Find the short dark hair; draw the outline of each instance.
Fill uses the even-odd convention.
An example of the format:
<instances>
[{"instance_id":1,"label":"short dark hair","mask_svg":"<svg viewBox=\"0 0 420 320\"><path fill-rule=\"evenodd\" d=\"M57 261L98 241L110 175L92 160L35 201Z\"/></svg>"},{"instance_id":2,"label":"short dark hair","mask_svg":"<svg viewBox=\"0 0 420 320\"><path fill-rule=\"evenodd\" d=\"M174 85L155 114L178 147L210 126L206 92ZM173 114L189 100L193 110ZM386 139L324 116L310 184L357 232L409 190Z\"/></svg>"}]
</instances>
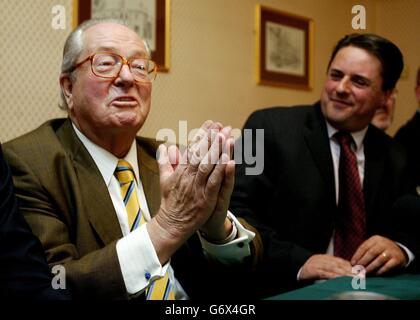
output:
<instances>
[{"instance_id":1,"label":"short dark hair","mask_svg":"<svg viewBox=\"0 0 420 320\"><path fill-rule=\"evenodd\" d=\"M356 33L347 35L337 43L332 53L328 66L328 70L337 53L341 49L348 46L354 46L366 50L380 61L382 66L381 75L383 80L382 89L384 91L390 90L394 88L401 74L404 65L403 60L403 56L399 48L395 44L388 40L375 34L359 34Z\"/></svg>"}]
</instances>

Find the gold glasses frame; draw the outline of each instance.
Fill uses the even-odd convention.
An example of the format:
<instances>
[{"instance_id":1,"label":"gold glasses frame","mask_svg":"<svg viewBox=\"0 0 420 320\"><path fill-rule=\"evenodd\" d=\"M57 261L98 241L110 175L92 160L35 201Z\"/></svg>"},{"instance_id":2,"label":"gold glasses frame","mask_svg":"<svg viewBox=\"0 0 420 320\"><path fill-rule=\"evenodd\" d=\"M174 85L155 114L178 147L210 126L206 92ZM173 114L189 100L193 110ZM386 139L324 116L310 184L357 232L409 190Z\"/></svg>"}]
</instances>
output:
<instances>
[{"instance_id":1,"label":"gold glasses frame","mask_svg":"<svg viewBox=\"0 0 420 320\"><path fill-rule=\"evenodd\" d=\"M135 59L139 59L139 57L135 57L128 59L118 54L109 52L97 52L87 57L78 63L68 71L72 72L85 63L85 62L90 61L91 70L94 75L98 77L109 79L116 79L120 73L124 65L127 65L131 73L131 62ZM93 58L98 55L106 55L115 56L120 58L122 62L118 71L115 76L107 76L101 75L96 73L93 67ZM153 82L156 78L157 74L157 64L152 60L148 58L140 58L151 62L154 64L152 71L148 71L149 74L153 73L153 77L148 79L149 81L135 79L135 81L140 82L149 83ZM134 74L132 72L133 76L134 78Z\"/></svg>"}]
</instances>

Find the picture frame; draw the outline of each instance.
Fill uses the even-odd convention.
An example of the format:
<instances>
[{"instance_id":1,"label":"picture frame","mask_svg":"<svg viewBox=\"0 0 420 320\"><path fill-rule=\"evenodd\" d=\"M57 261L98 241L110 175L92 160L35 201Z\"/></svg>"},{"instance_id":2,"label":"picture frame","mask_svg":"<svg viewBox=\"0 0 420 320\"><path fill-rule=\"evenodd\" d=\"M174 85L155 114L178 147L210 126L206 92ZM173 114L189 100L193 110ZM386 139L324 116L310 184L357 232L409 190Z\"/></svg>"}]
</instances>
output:
<instances>
[{"instance_id":1,"label":"picture frame","mask_svg":"<svg viewBox=\"0 0 420 320\"><path fill-rule=\"evenodd\" d=\"M312 19L288 13L278 10L259 5L256 5L256 29L257 83L261 85L265 85L304 90L312 90L312 63L313 23Z\"/></svg>"},{"instance_id":2,"label":"picture frame","mask_svg":"<svg viewBox=\"0 0 420 320\"><path fill-rule=\"evenodd\" d=\"M125 20L129 26L139 34L139 36L147 41L152 52L152 60L156 62L160 72L168 72L170 68L170 0L122 0L118 1L112 0L73 0L73 26L74 28L84 21L93 18L113 18Z\"/></svg>"}]
</instances>

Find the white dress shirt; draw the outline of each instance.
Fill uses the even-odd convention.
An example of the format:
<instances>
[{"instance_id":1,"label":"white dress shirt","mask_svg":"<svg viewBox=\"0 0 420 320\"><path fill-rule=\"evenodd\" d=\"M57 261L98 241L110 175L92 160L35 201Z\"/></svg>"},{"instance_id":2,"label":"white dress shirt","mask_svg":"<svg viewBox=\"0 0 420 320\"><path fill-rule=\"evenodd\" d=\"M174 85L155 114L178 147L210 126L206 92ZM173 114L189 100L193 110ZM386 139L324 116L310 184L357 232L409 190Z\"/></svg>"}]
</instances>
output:
<instances>
[{"instance_id":1,"label":"white dress shirt","mask_svg":"<svg viewBox=\"0 0 420 320\"><path fill-rule=\"evenodd\" d=\"M159 260L146 228L146 222L130 233L128 225L128 219L125 206L122 198L119 183L114 174L119 159L109 152L95 144L91 141L72 124L78 137L89 152L100 172L108 189L121 229L123 236L116 244L117 253L123 277L128 294L137 295L143 292L156 279L163 277L167 271L177 300L188 299L188 295L177 280L169 262L162 266ZM211 244L199 236L205 253L223 263L238 262L250 255L250 243L254 237L254 233L244 228L229 211L228 215L235 227L237 234L233 241L222 245ZM138 183L137 188L138 201L147 223L151 218L139 173L137 158L136 141L133 141L130 150L124 158L132 167Z\"/></svg>"}]
</instances>

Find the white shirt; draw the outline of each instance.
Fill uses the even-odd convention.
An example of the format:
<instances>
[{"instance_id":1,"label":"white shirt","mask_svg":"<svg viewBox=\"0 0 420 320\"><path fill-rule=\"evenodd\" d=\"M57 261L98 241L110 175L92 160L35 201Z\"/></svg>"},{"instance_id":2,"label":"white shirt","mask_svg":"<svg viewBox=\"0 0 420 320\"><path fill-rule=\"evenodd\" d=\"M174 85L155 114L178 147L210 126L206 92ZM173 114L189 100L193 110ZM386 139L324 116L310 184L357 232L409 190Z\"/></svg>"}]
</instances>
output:
<instances>
[{"instance_id":1,"label":"white shirt","mask_svg":"<svg viewBox=\"0 0 420 320\"><path fill-rule=\"evenodd\" d=\"M124 281L128 294L136 295L141 293L157 279L163 277L167 271L177 300L188 299L188 295L177 280L169 262L162 266L159 260L146 228L146 222L131 233L128 226L128 218L121 194L119 181L113 176L119 159L106 150L93 143L72 124L78 137L86 148L93 159L101 174L108 189L121 229L123 236L116 244L116 249ZM205 253L223 263L237 262L250 255L250 248L249 244L256 234L245 229L229 211L228 216L236 226L237 232L236 238L227 244L219 245L211 244L201 237L200 238ZM130 149L124 159L131 164L138 183L137 194L142 212L147 223L151 218L139 173L137 158L136 141L133 141ZM244 244L238 246L239 242Z\"/></svg>"}]
</instances>

